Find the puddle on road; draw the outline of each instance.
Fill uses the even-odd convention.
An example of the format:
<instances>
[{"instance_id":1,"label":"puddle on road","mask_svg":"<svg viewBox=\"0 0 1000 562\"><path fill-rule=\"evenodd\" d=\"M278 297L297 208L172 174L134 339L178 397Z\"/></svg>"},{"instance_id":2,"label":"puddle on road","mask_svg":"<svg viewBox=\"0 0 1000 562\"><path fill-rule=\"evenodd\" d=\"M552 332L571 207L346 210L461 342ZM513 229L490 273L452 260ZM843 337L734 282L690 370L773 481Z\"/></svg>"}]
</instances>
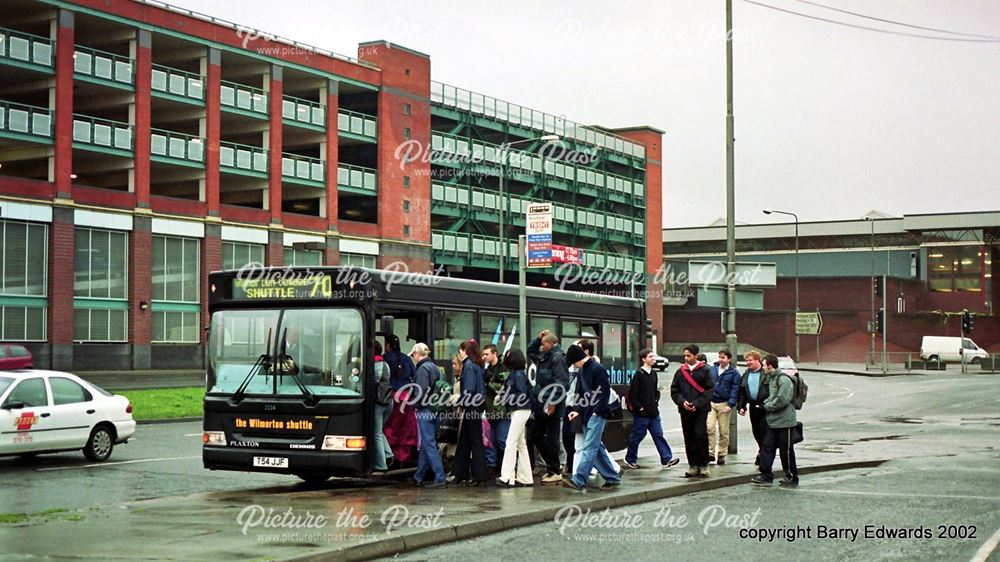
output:
<instances>
[{"instance_id":1,"label":"puddle on road","mask_svg":"<svg viewBox=\"0 0 1000 562\"><path fill-rule=\"evenodd\" d=\"M882 418L882 421L890 423L915 424L922 424L924 423L923 419L919 418L913 418L898 416L891 416L889 417Z\"/></svg>"},{"instance_id":2,"label":"puddle on road","mask_svg":"<svg viewBox=\"0 0 1000 562\"><path fill-rule=\"evenodd\" d=\"M908 437L903 435L890 435L886 436L867 437L859 438L858 441L867 442L872 441L895 440L901 440L908 439Z\"/></svg>"}]
</instances>

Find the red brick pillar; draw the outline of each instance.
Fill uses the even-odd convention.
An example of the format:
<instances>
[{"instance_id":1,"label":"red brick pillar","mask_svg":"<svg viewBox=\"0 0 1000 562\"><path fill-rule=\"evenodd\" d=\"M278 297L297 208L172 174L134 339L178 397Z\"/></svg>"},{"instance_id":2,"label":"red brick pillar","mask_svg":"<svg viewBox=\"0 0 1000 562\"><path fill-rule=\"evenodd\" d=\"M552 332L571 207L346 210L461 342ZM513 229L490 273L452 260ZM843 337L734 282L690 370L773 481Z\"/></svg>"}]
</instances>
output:
<instances>
[{"instance_id":1,"label":"red brick pillar","mask_svg":"<svg viewBox=\"0 0 1000 562\"><path fill-rule=\"evenodd\" d=\"M270 211L271 223L281 224L282 208L282 113L283 90L282 67L272 64L270 72L270 127L268 135L269 163L268 203Z\"/></svg>"},{"instance_id":2,"label":"red brick pillar","mask_svg":"<svg viewBox=\"0 0 1000 562\"><path fill-rule=\"evenodd\" d=\"M72 172L73 92L74 70L75 21L74 13L66 10L59 10L57 14L55 77L55 105L53 109L55 113L54 136L54 165L51 180L56 184L56 198L72 200ZM70 257L72 261L72 248Z\"/></svg>"},{"instance_id":3,"label":"red brick pillar","mask_svg":"<svg viewBox=\"0 0 1000 562\"><path fill-rule=\"evenodd\" d=\"M134 138L135 154L132 187L135 194L136 207L146 209L150 208L150 162L149 158L151 143L151 80L152 64L150 31L138 30L134 56L135 60L135 78L134 127Z\"/></svg>"},{"instance_id":4,"label":"red brick pillar","mask_svg":"<svg viewBox=\"0 0 1000 562\"><path fill-rule=\"evenodd\" d=\"M429 271L431 261L430 247L431 235L430 163L417 156L430 148L431 127L430 106L430 60L427 55L383 41L359 44L359 59L379 66L382 70L382 85L378 99L378 218L381 241L379 267L397 261L405 262L412 271ZM409 200L409 213L403 213L403 200ZM404 237L404 226L409 226L409 235ZM404 177L408 179L409 187L404 187ZM412 155L408 160L398 156ZM403 134L408 128L409 139ZM409 105L409 115L404 109Z\"/></svg>"},{"instance_id":5,"label":"red brick pillar","mask_svg":"<svg viewBox=\"0 0 1000 562\"><path fill-rule=\"evenodd\" d=\"M664 342L663 309L663 294L664 286L654 284L656 274L663 267L662 208L662 139L663 131L650 127L639 127L613 130L617 134L645 146L646 170L644 201L645 201L645 226L647 289L648 293L647 304L647 317L653 321L653 328L658 335L658 343Z\"/></svg>"},{"instance_id":6,"label":"red brick pillar","mask_svg":"<svg viewBox=\"0 0 1000 562\"><path fill-rule=\"evenodd\" d=\"M132 345L132 369L149 369L151 365L152 312L151 308L152 292L152 241L151 218L143 216L135 216L133 220L133 230L129 239L129 318L129 340Z\"/></svg>"},{"instance_id":7,"label":"red brick pillar","mask_svg":"<svg viewBox=\"0 0 1000 562\"><path fill-rule=\"evenodd\" d=\"M206 156L205 197L208 216L213 217L220 217L220 151L221 117L221 51L210 47L205 67L206 83L206 107L205 128Z\"/></svg>"},{"instance_id":8,"label":"red brick pillar","mask_svg":"<svg viewBox=\"0 0 1000 562\"><path fill-rule=\"evenodd\" d=\"M222 254L221 225L211 224L206 224L201 256L202 279L207 280L209 272L223 270ZM201 321L199 327L203 328L209 325L210 317L208 312L209 292L209 283L206 281L201 284ZM207 345L205 330L201 329L199 339L202 345Z\"/></svg>"},{"instance_id":9,"label":"red brick pillar","mask_svg":"<svg viewBox=\"0 0 1000 562\"><path fill-rule=\"evenodd\" d=\"M53 210L53 217L49 233L48 274L48 338L51 345L52 368L56 370L73 370L73 312L75 237L74 212L72 208L56 206Z\"/></svg>"},{"instance_id":10,"label":"red brick pillar","mask_svg":"<svg viewBox=\"0 0 1000 562\"><path fill-rule=\"evenodd\" d=\"M339 82L332 80L328 80L327 87L327 118L326 122L327 128L326 151L325 157L326 163L326 211L328 230L335 233L338 229L338 181L339 147Z\"/></svg>"},{"instance_id":11,"label":"red brick pillar","mask_svg":"<svg viewBox=\"0 0 1000 562\"><path fill-rule=\"evenodd\" d=\"M283 258L284 247L283 242L283 233L278 231L269 231L269 237L265 259L265 265L271 267L279 267L284 265Z\"/></svg>"}]
</instances>

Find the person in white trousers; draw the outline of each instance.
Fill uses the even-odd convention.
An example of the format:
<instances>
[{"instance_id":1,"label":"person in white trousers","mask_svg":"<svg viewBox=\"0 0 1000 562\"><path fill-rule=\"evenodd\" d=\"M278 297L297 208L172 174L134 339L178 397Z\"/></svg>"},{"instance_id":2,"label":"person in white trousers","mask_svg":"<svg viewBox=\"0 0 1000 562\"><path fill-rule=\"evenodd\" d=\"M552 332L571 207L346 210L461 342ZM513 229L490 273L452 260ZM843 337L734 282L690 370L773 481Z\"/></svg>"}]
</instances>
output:
<instances>
[{"instance_id":1,"label":"person in white trousers","mask_svg":"<svg viewBox=\"0 0 1000 562\"><path fill-rule=\"evenodd\" d=\"M504 367L510 372L501 396L498 397L501 403L511 414L511 421L507 436L501 467L500 475L495 484L501 487L533 486L533 479L526 439L526 424L531 415L531 402L529 392L530 388L525 370L526 362L523 352L516 348L508 351L504 357Z\"/></svg>"}]
</instances>

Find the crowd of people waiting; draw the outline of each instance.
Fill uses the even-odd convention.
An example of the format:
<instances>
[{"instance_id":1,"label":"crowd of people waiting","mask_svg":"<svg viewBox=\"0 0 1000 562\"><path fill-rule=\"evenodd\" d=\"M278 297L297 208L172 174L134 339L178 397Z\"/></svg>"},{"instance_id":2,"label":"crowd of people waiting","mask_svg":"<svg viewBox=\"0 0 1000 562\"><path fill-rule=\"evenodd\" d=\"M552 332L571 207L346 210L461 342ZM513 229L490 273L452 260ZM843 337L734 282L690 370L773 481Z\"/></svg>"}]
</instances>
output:
<instances>
[{"instance_id":1,"label":"crowd of people waiting","mask_svg":"<svg viewBox=\"0 0 1000 562\"><path fill-rule=\"evenodd\" d=\"M496 486L508 488L554 483L582 492L593 472L601 476L604 490L620 486L622 469L606 450L602 440L607 421L618 416L623 404L634 416L623 464L626 469L638 469L638 447L648 434L652 439L663 470L679 464L665 438L659 405L660 394L653 350L645 348L623 402L612 389L608 372L595 354L594 342L583 338L563 350L554 334L543 330L523 351L514 347L501 354L495 344L480 345L474 340L462 341L452 361L454 385L449 384L424 343L413 344L408 356L402 354L397 337L387 337L384 351L376 345L374 382L380 387L375 409L374 470L379 471L416 464L413 485L444 488L450 485L480 486L492 478ZM748 414L758 447L756 484L771 484L774 457L779 454L785 476L782 486L799 484L793 445L796 417L792 402L792 378L780 374L777 357L752 351L746 353L747 370L740 374L728 349L719 350L719 362L709 366L695 344L684 348L684 363L676 370L669 388L670 398L678 408L688 464L684 478L710 477L709 464L724 465L729 445L730 413ZM438 441L455 441L449 473Z\"/></svg>"}]
</instances>

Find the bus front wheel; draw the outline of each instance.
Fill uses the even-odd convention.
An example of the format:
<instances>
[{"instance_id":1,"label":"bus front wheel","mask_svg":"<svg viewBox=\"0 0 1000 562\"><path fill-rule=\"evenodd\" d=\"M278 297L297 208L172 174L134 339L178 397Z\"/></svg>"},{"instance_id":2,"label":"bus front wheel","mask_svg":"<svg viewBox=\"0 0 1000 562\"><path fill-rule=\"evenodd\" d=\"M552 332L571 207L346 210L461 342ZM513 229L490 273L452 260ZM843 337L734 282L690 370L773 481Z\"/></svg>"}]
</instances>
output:
<instances>
[{"instance_id":1,"label":"bus front wheel","mask_svg":"<svg viewBox=\"0 0 1000 562\"><path fill-rule=\"evenodd\" d=\"M327 474L309 473L301 473L295 475L306 483L312 485L318 485L323 483L327 481L331 477Z\"/></svg>"}]
</instances>

